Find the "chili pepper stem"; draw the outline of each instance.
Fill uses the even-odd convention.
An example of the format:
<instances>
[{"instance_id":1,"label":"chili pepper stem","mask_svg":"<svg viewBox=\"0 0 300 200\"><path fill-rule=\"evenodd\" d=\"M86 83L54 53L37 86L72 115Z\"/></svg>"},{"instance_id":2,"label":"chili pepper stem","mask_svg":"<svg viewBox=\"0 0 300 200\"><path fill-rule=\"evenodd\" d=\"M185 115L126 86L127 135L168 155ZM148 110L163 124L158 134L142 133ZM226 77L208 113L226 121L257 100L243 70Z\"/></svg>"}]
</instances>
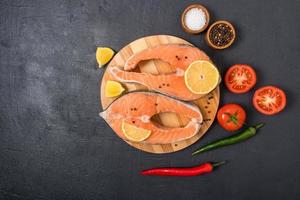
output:
<instances>
[{"instance_id":1,"label":"chili pepper stem","mask_svg":"<svg viewBox=\"0 0 300 200\"><path fill-rule=\"evenodd\" d=\"M215 162L211 163L213 167L214 168L218 167L227 163L227 161L222 161L218 162Z\"/></svg>"},{"instance_id":2,"label":"chili pepper stem","mask_svg":"<svg viewBox=\"0 0 300 200\"><path fill-rule=\"evenodd\" d=\"M263 123L261 123L255 126L255 128L256 130L264 126L266 124Z\"/></svg>"}]
</instances>

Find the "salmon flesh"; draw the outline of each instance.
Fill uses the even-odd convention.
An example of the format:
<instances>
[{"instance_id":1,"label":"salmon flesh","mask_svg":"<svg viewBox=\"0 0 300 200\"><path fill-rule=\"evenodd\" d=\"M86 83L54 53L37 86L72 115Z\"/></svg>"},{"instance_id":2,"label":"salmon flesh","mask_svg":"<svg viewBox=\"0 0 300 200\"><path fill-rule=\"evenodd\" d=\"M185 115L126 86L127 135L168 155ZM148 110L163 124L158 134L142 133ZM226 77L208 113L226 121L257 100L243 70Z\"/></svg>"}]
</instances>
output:
<instances>
[{"instance_id":1,"label":"salmon flesh","mask_svg":"<svg viewBox=\"0 0 300 200\"><path fill-rule=\"evenodd\" d=\"M189 45L175 44L169 44L165 45L161 45L154 47L146 49L131 56L126 62L123 70L118 67L112 67L108 68L111 75L116 79L121 82L134 83L138 83L146 86L149 90L156 91L160 93L165 94L169 96L188 101L197 99L204 95L201 95L193 93L186 87L184 79L184 74L187 69L191 63L197 60L210 60L210 58L202 51L195 47ZM137 67L139 62L152 59L158 59L168 63L176 69L174 73L166 74L158 74L158 75L147 73L142 73L130 71Z\"/></svg>"},{"instance_id":2,"label":"salmon flesh","mask_svg":"<svg viewBox=\"0 0 300 200\"><path fill-rule=\"evenodd\" d=\"M100 114L112 128L122 140L127 140L127 139L123 132L121 127L123 121L140 128L146 129L151 131L151 136L142 142L149 144L167 144L176 142L190 138L197 134L201 126L203 120L202 115L198 107L192 104L180 101L161 94L150 92L133 92L124 95L117 99L104 111ZM157 113L169 112L178 113L190 119L189 123L184 127L177 127L173 128L165 127L152 121L151 117Z\"/></svg>"}]
</instances>

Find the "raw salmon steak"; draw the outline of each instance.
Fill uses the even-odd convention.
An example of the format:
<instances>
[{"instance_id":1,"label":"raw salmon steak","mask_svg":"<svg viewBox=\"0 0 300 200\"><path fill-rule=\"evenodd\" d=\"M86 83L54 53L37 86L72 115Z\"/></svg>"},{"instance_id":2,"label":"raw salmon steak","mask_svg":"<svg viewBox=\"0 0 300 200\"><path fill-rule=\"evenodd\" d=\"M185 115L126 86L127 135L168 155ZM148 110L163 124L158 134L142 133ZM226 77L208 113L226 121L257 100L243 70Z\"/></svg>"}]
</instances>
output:
<instances>
[{"instance_id":1,"label":"raw salmon steak","mask_svg":"<svg viewBox=\"0 0 300 200\"><path fill-rule=\"evenodd\" d=\"M123 132L121 127L123 121L140 128L146 129L151 131L151 135L145 140L141 142L151 144L164 144L173 143L190 138L197 134L201 126L202 120L203 120L202 115L198 107L190 103L183 102L166 96L161 94L150 92L133 92L124 95L117 99L104 111L100 114L112 128L116 132L118 136L127 141L127 139ZM151 120L151 117L156 114L164 112L168 112L179 113L191 120L189 122L185 127L174 127L176 128L165 127Z\"/></svg>"},{"instance_id":2,"label":"raw salmon steak","mask_svg":"<svg viewBox=\"0 0 300 200\"><path fill-rule=\"evenodd\" d=\"M111 75L116 79L121 82L134 83L138 83L146 86L149 90L156 91L160 93L186 101L193 100L200 98L202 95L192 93L186 86L184 79L184 74L188 67L193 61L200 60L210 60L208 56L202 51L195 47L189 45L177 44L168 44L164 45L161 45L146 49L135 54L130 57L126 62L123 70L118 67L112 67L108 68ZM147 73L142 72L142 73L130 71L136 68L141 61L149 60L156 59L161 60L169 64L176 69L174 73L164 74L158 74L158 75Z\"/></svg>"}]
</instances>

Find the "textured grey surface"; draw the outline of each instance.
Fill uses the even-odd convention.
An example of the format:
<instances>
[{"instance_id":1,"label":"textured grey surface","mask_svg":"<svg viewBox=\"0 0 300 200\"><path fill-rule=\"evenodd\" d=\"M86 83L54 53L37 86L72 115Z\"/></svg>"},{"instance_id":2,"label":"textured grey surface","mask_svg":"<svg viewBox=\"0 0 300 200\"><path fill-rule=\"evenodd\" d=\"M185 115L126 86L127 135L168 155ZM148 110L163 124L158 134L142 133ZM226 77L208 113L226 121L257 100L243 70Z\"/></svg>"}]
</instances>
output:
<instances>
[{"instance_id":1,"label":"textured grey surface","mask_svg":"<svg viewBox=\"0 0 300 200\"><path fill-rule=\"evenodd\" d=\"M215 1L198 1L207 6L212 15L212 19L228 19L236 25L238 38L233 47L223 51L216 51L207 47L203 40L203 35L194 36L184 33L180 25L180 13L192 2L171 0L133 1L101 0L97 1L71 0L36 1L30 0L0 0L0 199L173 199L297 199L300 195L300 155L299 112L300 76L299 56L300 48L299 1L259 1L237 0ZM154 34L169 34L181 37L193 43L207 52L220 68L222 73L233 63L248 63L254 66L258 75L257 87L268 84L278 85L286 91L289 104L283 113L270 117L264 116L256 112L251 105L252 92L242 95L230 94L222 87L222 103L233 102L240 103L246 107L249 113L249 123L266 122L265 126L258 136L242 144L206 153L197 157L191 157L191 151L211 140L229 135L215 123L203 139L194 145L180 152L164 155L156 155L142 152L132 148L119 139L102 119L96 116L101 109L98 90L103 69L96 69L95 52L96 46L109 46L117 50L131 41L140 37ZM212 174L200 177L182 178L142 177L138 174L140 170L153 167L172 166L191 166L207 161L217 161L226 159L231 162Z\"/></svg>"}]
</instances>

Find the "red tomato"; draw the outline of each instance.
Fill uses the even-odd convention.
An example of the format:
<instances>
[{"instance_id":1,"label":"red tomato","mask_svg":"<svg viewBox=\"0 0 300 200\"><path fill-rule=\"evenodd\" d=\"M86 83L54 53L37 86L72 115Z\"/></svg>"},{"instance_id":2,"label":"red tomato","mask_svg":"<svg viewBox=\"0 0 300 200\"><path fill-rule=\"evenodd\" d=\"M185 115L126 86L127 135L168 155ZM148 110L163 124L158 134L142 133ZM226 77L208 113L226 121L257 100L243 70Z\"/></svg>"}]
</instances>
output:
<instances>
[{"instance_id":1,"label":"red tomato","mask_svg":"<svg viewBox=\"0 0 300 200\"><path fill-rule=\"evenodd\" d=\"M241 128L243 125L246 119L246 113L244 109L240 105L236 104L226 104L220 109L219 110L217 114L217 119L220 125L225 129L229 131L235 131Z\"/></svg>"},{"instance_id":2,"label":"red tomato","mask_svg":"<svg viewBox=\"0 0 300 200\"><path fill-rule=\"evenodd\" d=\"M227 71L225 75L225 84L229 91L233 92L234 93L244 93L248 92L251 88L253 88L256 83L256 74L254 70L251 66L244 64L237 64L232 66L227 70Z\"/></svg>"},{"instance_id":3,"label":"red tomato","mask_svg":"<svg viewBox=\"0 0 300 200\"><path fill-rule=\"evenodd\" d=\"M255 92L253 98L253 104L256 109L260 112L267 115L273 115L281 111L285 108L286 104L286 96L284 92L284 91L279 88L272 86L267 86L259 88Z\"/></svg>"}]
</instances>

